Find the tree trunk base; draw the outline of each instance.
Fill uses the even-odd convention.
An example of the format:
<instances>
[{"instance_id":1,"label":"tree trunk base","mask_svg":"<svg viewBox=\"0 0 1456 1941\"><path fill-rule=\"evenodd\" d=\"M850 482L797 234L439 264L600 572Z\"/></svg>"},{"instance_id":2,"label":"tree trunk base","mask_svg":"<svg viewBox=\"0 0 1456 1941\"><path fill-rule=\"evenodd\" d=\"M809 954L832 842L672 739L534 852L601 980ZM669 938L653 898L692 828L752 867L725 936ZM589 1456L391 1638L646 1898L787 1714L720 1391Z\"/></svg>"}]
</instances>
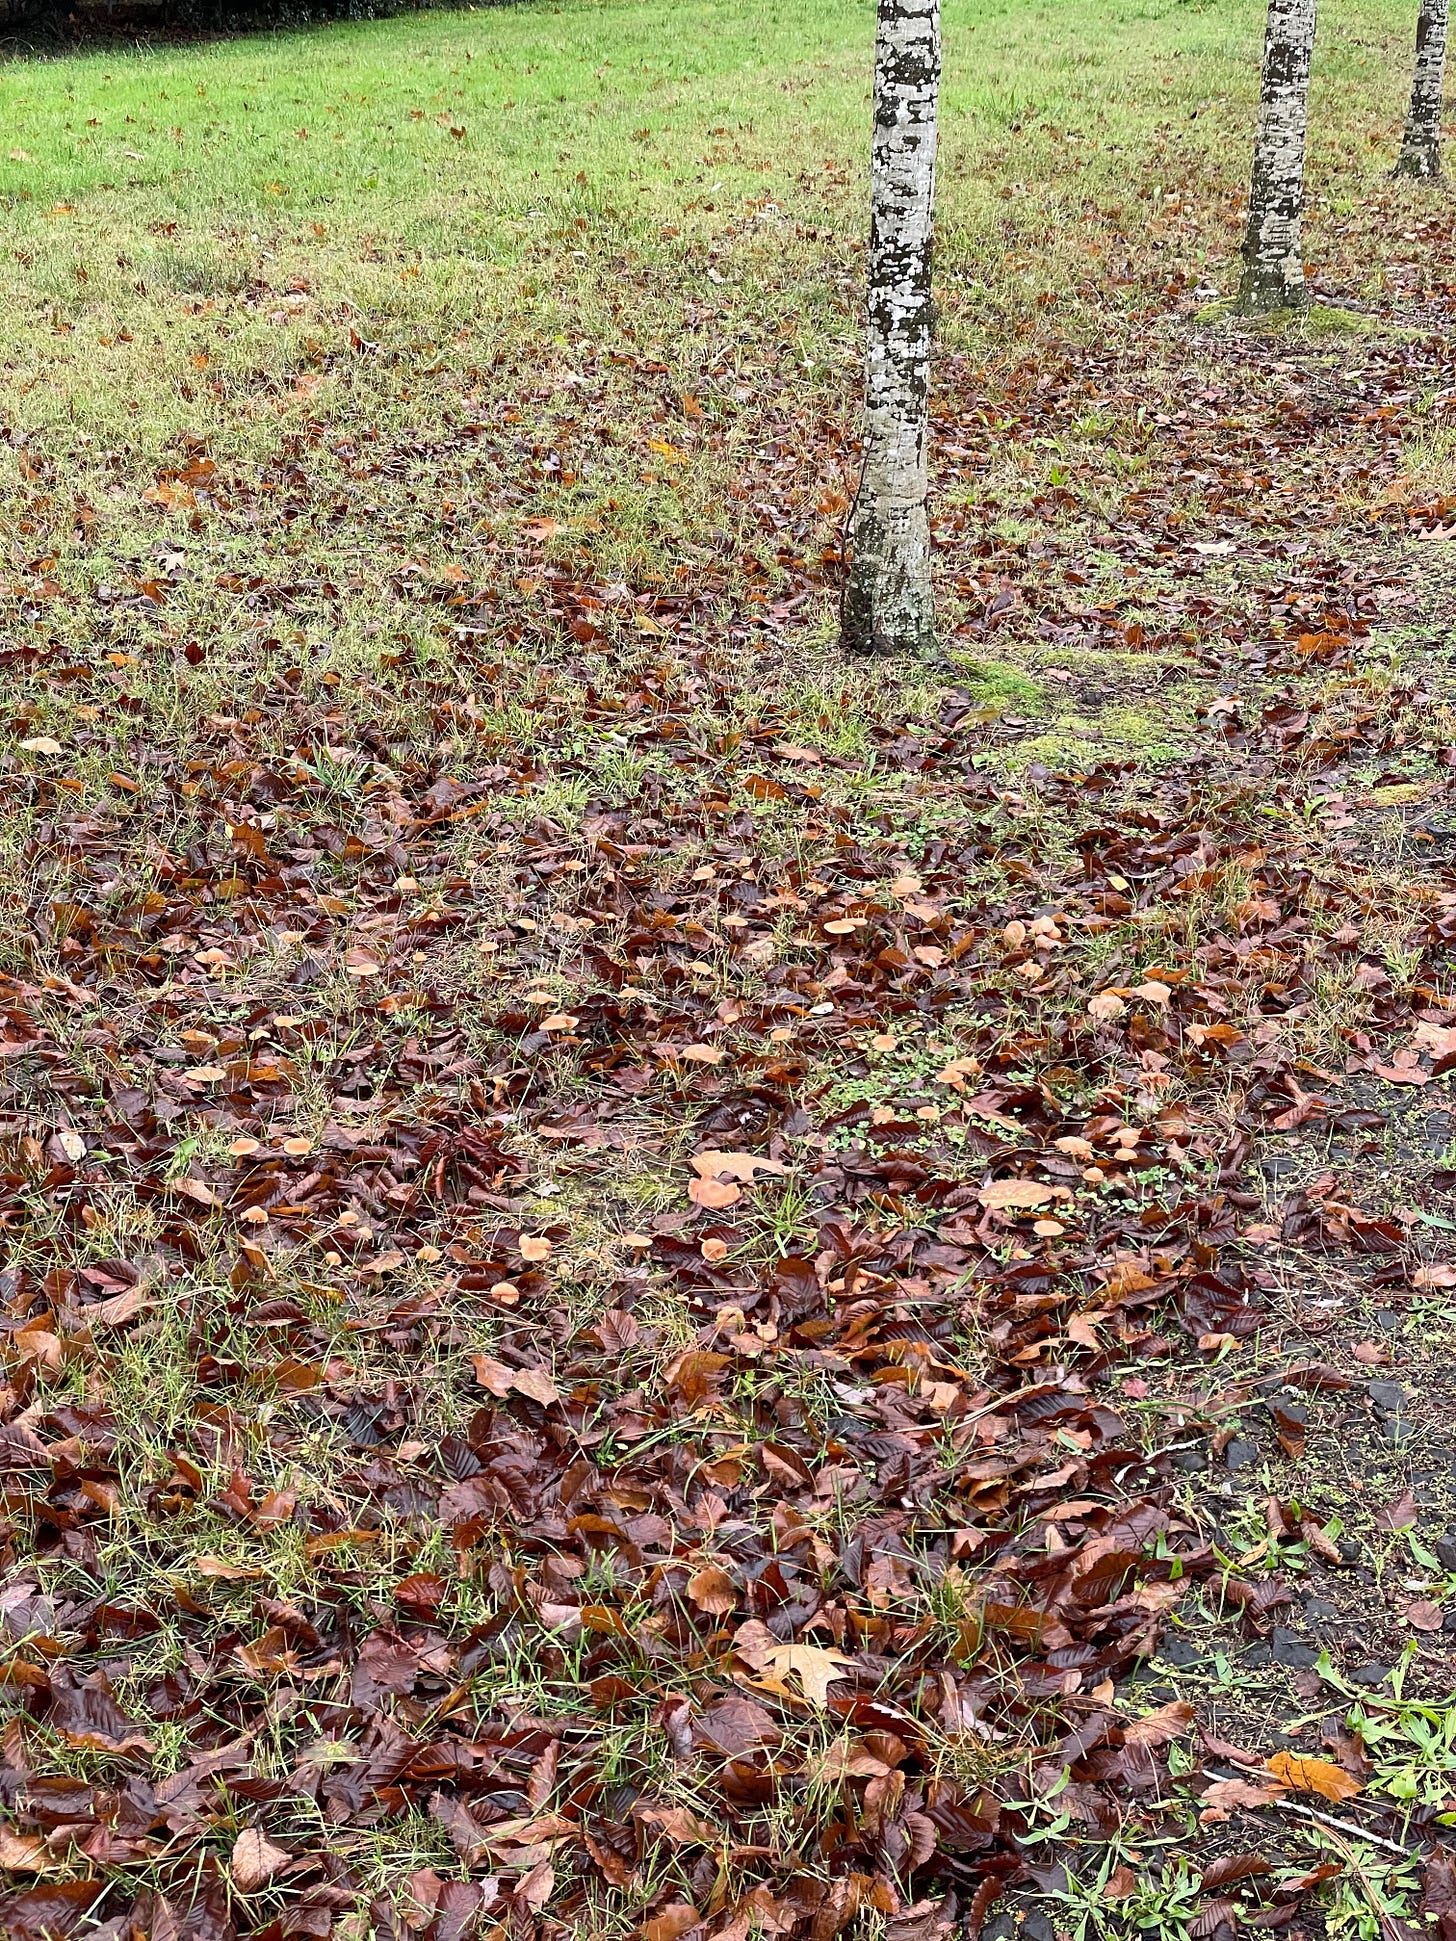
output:
<instances>
[{"instance_id":1,"label":"tree trunk base","mask_svg":"<svg viewBox=\"0 0 1456 1941\"><path fill-rule=\"evenodd\" d=\"M850 564L841 609L841 649L848 655L865 658L929 658L936 647L928 520L924 505L896 508L886 522L862 509L855 521Z\"/></svg>"},{"instance_id":2,"label":"tree trunk base","mask_svg":"<svg viewBox=\"0 0 1456 1941\"><path fill-rule=\"evenodd\" d=\"M874 588L855 586L852 579L846 594L841 620L840 648L847 656L859 658L928 660L934 656L937 644L933 608L928 599L916 602L876 600Z\"/></svg>"},{"instance_id":3,"label":"tree trunk base","mask_svg":"<svg viewBox=\"0 0 1456 1941\"><path fill-rule=\"evenodd\" d=\"M1439 144L1426 144L1412 145L1408 143L1403 149L1393 171L1393 178L1430 182L1440 180L1442 176L1441 156Z\"/></svg>"},{"instance_id":4,"label":"tree trunk base","mask_svg":"<svg viewBox=\"0 0 1456 1941\"><path fill-rule=\"evenodd\" d=\"M1308 307L1308 294L1302 272L1290 276L1281 266L1277 268L1246 268L1234 306L1235 314L1248 317L1268 316L1282 311L1299 310Z\"/></svg>"}]
</instances>

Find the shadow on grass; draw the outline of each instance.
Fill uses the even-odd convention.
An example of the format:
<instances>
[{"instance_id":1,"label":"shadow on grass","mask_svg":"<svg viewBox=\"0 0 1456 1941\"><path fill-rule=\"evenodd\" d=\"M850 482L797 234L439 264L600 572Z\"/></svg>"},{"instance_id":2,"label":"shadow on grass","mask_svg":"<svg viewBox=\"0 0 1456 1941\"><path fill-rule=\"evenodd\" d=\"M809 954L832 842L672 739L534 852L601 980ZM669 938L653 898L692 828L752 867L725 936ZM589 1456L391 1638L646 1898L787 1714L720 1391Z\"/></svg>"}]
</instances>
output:
<instances>
[{"instance_id":1,"label":"shadow on grass","mask_svg":"<svg viewBox=\"0 0 1456 1941\"><path fill-rule=\"evenodd\" d=\"M0 57L20 59L107 49L198 44L250 34L348 21L383 19L409 13L457 9L468 0L254 0L251 4L228 0L92 0L92 4L72 5L66 0L0 0ZM516 0L469 0L471 7L512 5Z\"/></svg>"}]
</instances>

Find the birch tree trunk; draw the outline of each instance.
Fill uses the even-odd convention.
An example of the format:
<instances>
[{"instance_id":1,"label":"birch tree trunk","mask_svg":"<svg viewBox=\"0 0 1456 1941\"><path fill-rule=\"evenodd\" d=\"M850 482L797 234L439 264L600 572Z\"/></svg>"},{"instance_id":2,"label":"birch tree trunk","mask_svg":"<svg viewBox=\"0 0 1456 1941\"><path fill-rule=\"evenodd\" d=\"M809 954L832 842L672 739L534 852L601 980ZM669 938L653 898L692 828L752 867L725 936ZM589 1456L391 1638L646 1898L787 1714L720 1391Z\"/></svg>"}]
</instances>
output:
<instances>
[{"instance_id":1,"label":"birch tree trunk","mask_svg":"<svg viewBox=\"0 0 1456 1941\"><path fill-rule=\"evenodd\" d=\"M1304 185L1308 85L1316 28L1317 0L1269 0L1247 230L1242 250L1244 267L1236 309L1244 315L1257 315L1303 305L1306 300L1300 238Z\"/></svg>"},{"instance_id":2,"label":"birch tree trunk","mask_svg":"<svg viewBox=\"0 0 1456 1941\"><path fill-rule=\"evenodd\" d=\"M939 0L878 0L875 73L862 474L849 532L851 553L841 612L841 642L847 652L879 656L929 654L935 643L927 496L928 399L933 328L932 245L940 55Z\"/></svg>"},{"instance_id":3,"label":"birch tree trunk","mask_svg":"<svg viewBox=\"0 0 1456 1941\"><path fill-rule=\"evenodd\" d=\"M1441 127L1449 0L1421 0L1418 17L1412 90L1402 149L1394 172L1396 176L1433 181L1441 177Z\"/></svg>"}]
</instances>

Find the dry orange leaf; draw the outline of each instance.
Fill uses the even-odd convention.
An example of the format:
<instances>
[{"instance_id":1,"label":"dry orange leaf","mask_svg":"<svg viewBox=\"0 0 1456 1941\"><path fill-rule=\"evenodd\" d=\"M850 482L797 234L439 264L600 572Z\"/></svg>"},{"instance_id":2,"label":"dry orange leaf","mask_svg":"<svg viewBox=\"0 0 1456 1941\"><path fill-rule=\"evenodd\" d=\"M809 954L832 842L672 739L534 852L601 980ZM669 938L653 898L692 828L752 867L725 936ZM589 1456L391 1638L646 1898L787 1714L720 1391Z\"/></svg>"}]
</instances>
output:
<instances>
[{"instance_id":1,"label":"dry orange leaf","mask_svg":"<svg viewBox=\"0 0 1456 1941\"><path fill-rule=\"evenodd\" d=\"M269 1841L259 1827L243 1829L234 1845L231 1861L232 1882L240 1894L248 1895L260 1888L288 1863L293 1856Z\"/></svg>"},{"instance_id":2,"label":"dry orange leaf","mask_svg":"<svg viewBox=\"0 0 1456 1941\"><path fill-rule=\"evenodd\" d=\"M1204 1807L1224 1812L1235 1807L1260 1807L1274 1803L1283 1796L1284 1788L1276 1785L1263 1785L1238 1777L1213 1782L1201 1796Z\"/></svg>"},{"instance_id":3,"label":"dry orange leaf","mask_svg":"<svg viewBox=\"0 0 1456 1941\"><path fill-rule=\"evenodd\" d=\"M690 1600L700 1609L712 1615L724 1615L736 1608L739 1600L737 1591L727 1573L717 1566L709 1565L698 1570L688 1581L687 1589Z\"/></svg>"},{"instance_id":4,"label":"dry orange leaf","mask_svg":"<svg viewBox=\"0 0 1456 1941\"><path fill-rule=\"evenodd\" d=\"M1157 979L1149 979L1143 983L1133 987L1131 994L1157 1005L1165 1005L1170 1002L1172 994L1171 987Z\"/></svg>"},{"instance_id":5,"label":"dry orange leaf","mask_svg":"<svg viewBox=\"0 0 1456 1941\"><path fill-rule=\"evenodd\" d=\"M529 1368L515 1372L513 1386L517 1392L546 1407L560 1400L559 1390L553 1380L543 1369Z\"/></svg>"},{"instance_id":6,"label":"dry orange leaf","mask_svg":"<svg viewBox=\"0 0 1456 1941\"><path fill-rule=\"evenodd\" d=\"M44 1841L36 1835L23 1833L6 1826L0 1826L0 1869L17 1872L44 1873L58 1871L65 1863L50 1852Z\"/></svg>"},{"instance_id":7,"label":"dry orange leaf","mask_svg":"<svg viewBox=\"0 0 1456 1941\"><path fill-rule=\"evenodd\" d=\"M1162 1746L1183 1735L1188 1729L1194 1717L1195 1709L1192 1704L1182 1701L1172 1701L1139 1718L1124 1729L1124 1744L1153 1747Z\"/></svg>"},{"instance_id":8,"label":"dry orange leaf","mask_svg":"<svg viewBox=\"0 0 1456 1941\"><path fill-rule=\"evenodd\" d=\"M1412 1627L1422 1633L1434 1633L1442 1631L1444 1613L1431 1599L1412 1599L1401 1607L1401 1614Z\"/></svg>"},{"instance_id":9,"label":"dry orange leaf","mask_svg":"<svg viewBox=\"0 0 1456 1941\"><path fill-rule=\"evenodd\" d=\"M806 1699L821 1710L827 1706L829 1685L850 1675L854 1667L854 1660L836 1649L800 1643L775 1644L761 1653L760 1682L780 1691L789 1691L782 1682L788 1673L794 1674Z\"/></svg>"},{"instance_id":10,"label":"dry orange leaf","mask_svg":"<svg viewBox=\"0 0 1456 1941\"><path fill-rule=\"evenodd\" d=\"M646 1806L634 1809L633 1818L660 1830L663 1835L675 1844L711 1845L719 1838L717 1829L685 1807Z\"/></svg>"},{"instance_id":11,"label":"dry orange leaf","mask_svg":"<svg viewBox=\"0 0 1456 1941\"><path fill-rule=\"evenodd\" d=\"M781 1163L743 1151L725 1151L710 1149L695 1154L692 1163L695 1171L704 1178L717 1178L726 1177L739 1181L751 1183L759 1172L780 1176L786 1175L789 1169Z\"/></svg>"},{"instance_id":12,"label":"dry orange leaf","mask_svg":"<svg viewBox=\"0 0 1456 1941\"><path fill-rule=\"evenodd\" d=\"M1033 1209L1049 1204L1058 1197L1051 1186L1028 1180L1001 1180L991 1182L979 1191L978 1197L983 1207L994 1210Z\"/></svg>"},{"instance_id":13,"label":"dry orange leaf","mask_svg":"<svg viewBox=\"0 0 1456 1941\"><path fill-rule=\"evenodd\" d=\"M701 1918L693 1905L686 1903L672 1903L645 1922L640 1931L643 1941L675 1941L691 1929L700 1925Z\"/></svg>"},{"instance_id":14,"label":"dry orange leaf","mask_svg":"<svg viewBox=\"0 0 1456 1941\"><path fill-rule=\"evenodd\" d=\"M513 1383L514 1373L507 1365L488 1355L480 1354L473 1358L473 1367L476 1381L490 1393L503 1398L509 1393Z\"/></svg>"},{"instance_id":15,"label":"dry orange leaf","mask_svg":"<svg viewBox=\"0 0 1456 1941\"><path fill-rule=\"evenodd\" d=\"M182 1177L172 1181L172 1190L205 1207L213 1207L219 1204L217 1196L205 1182L188 1177Z\"/></svg>"},{"instance_id":16,"label":"dry orange leaf","mask_svg":"<svg viewBox=\"0 0 1456 1941\"><path fill-rule=\"evenodd\" d=\"M1378 1366L1390 1364L1391 1359L1390 1351L1384 1346L1373 1341L1362 1341L1354 1344L1351 1351L1355 1359L1366 1366Z\"/></svg>"},{"instance_id":17,"label":"dry orange leaf","mask_svg":"<svg viewBox=\"0 0 1456 1941\"><path fill-rule=\"evenodd\" d=\"M541 1368L514 1370L490 1355L480 1354L473 1358L473 1369L476 1381L490 1393L502 1399L513 1391L547 1406L560 1400L559 1392L552 1378Z\"/></svg>"},{"instance_id":18,"label":"dry orange leaf","mask_svg":"<svg viewBox=\"0 0 1456 1941\"><path fill-rule=\"evenodd\" d=\"M1338 1803L1362 1791L1361 1783L1342 1767L1330 1761L1308 1757L1287 1751L1279 1751L1265 1760L1265 1767L1279 1784L1298 1791L1312 1793L1332 1802Z\"/></svg>"}]
</instances>

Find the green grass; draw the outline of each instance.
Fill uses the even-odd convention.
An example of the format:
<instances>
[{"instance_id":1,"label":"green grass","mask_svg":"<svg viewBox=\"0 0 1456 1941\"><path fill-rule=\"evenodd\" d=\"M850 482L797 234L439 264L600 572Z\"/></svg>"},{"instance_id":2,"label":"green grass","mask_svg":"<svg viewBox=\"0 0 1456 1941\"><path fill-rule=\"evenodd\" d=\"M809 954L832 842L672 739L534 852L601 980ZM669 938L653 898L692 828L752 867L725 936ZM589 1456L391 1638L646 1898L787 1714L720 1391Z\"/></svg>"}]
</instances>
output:
<instances>
[{"instance_id":1,"label":"green grass","mask_svg":"<svg viewBox=\"0 0 1456 1941\"><path fill-rule=\"evenodd\" d=\"M305 696L328 668L345 704L379 665L379 632L436 654L439 632L388 571L458 569L479 585L532 519L556 521L543 552L631 582L736 577L746 551L775 568L742 476L763 469L766 439L788 445L768 466L810 543L831 541L853 407L871 10L866 4L677 5L621 4L505 7L184 48L10 64L0 75L9 159L0 159L8 248L0 265L0 339L14 457L0 481L19 594L39 591L46 630L80 644L93 636L99 585L116 648L137 635L124 596L164 584L163 635L206 644L206 666L159 681L174 727L212 711L268 658L301 661ZM1055 315L1060 332L1102 331L1108 307L1145 308L1148 282L1126 260L1153 239L1170 274L1226 283L1256 70L1256 4L1061 5L1023 9L954 2L948 8L941 263L944 345L974 363L1005 363ZM1327 30L1315 95L1311 255L1341 248L1330 212L1366 192L1398 129L1406 9L1368 0ZM1008 440L1002 482L1105 473L1105 433L1092 426L1047 456ZM283 646L261 653L246 594L217 580L230 573L292 583ZM458 428L501 424L535 461L501 493L497 462ZM211 504L194 517L199 456L211 463Z\"/></svg>"}]
</instances>

